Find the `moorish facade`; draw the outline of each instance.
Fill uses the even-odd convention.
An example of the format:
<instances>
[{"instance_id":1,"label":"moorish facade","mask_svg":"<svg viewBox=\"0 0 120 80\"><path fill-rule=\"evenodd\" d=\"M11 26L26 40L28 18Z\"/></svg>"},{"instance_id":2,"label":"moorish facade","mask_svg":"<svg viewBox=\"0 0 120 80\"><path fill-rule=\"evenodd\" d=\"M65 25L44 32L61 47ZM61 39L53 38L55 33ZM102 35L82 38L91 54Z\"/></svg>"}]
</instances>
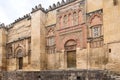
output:
<instances>
[{"instance_id":1,"label":"moorish facade","mask_svg":"<svg viewBox=\"0 0 120 80\"><path fill-rule=\"evenodd\" d=\"M105 69L113 71L119 71L120 69L120 23L120 17L119 19L120 13L120 1L118 0L65 0L67 1L62 0L62 1L52 5L53 6L49 6L49 9L45 9L40 5L34 7L30 13L25 15L22 17L17 19L12 23L9 25L0 24L0 67L1 71L14 71L18 70L27 71L52 70L63 70L80 69L99 70L103 70Z\"/></svg>"}]
</instances>

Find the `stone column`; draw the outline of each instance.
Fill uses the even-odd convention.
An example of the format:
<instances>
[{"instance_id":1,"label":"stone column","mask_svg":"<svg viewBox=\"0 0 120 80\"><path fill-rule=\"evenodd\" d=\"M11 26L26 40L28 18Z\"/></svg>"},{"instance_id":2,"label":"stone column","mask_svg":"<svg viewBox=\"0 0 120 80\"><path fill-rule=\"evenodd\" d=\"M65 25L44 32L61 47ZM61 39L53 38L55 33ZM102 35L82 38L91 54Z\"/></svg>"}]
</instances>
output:
<instances>
[{"instance_id":1,"label":"stone column","mask_svg":"<svg viewBox=\"0 0 120 80\"><path fill-rule=\"evenodd\" d=\"M7 32L5 28L4 24L0 24L0 70L6 70L7 69L6 66L6 44L7 36L6 38Z\"/></svg>"}]
</instances>

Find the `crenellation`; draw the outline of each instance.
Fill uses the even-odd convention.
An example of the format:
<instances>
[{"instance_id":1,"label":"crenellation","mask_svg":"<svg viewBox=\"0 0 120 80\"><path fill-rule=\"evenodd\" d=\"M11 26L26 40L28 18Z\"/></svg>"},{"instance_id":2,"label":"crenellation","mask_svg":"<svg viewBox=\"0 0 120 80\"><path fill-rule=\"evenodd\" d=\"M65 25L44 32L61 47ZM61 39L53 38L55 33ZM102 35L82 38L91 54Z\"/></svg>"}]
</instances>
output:
<instances>
[{"instance_id":1,"label":"crenellation","mask_svg":"<svg viewBox=\"0 0 120 80\"><path fill-rule=\"evenodd\" d=\"M41 10L46 12L45 9L46 8L41 8Z\"/></svg>"},{"instance_id":2,"label":"crenellation","mask_svg":"<svg viewBox=\"0 0 120 80\"><path fill-rule=\"evenodd\" d=\"M60 5L60 2L57 2L57 7L61 6Z\"/></svg>"},{"instance_id":3,"label":"crenellation","mask_svg":"<svg viewBox=\"0 0 120 80\"><path fill-rule=\"evenodd\" d=\"M42 6L40 3L39 5L36 5L33 9L32 7L32 12L31 13L35 12L39 10L40 10L46 13L46 11Z\"/></svg>"},{"instance_id":4,"label":"crenellation","mask_svg":"<svg viewBox=\"0 0 120 80\"><path fill-rule=\"evenodd\" d=\"M48 9L44 10L47 12L50 10Z\"/></svg>"},{"instance_id":5,"label":"crenellation","mask_svg":"<svg viewBox=\"0 0 120 80\"><path fill-rule=\"evenodd\" d=\"M35 11L34 7L33 9L32 7L32 12Z\"/></svg>"},{"instance_id":6,"label":"crenellation","mask_svg":"<svg viewBox=\"0 0 120 80\"><path fill-rule=\"evenodd\" d=\"M1 22L0 27L5 27L5 25L6 24L2 23Z\"/></svg>"},{"instance_id":7,"label":"crenellation","mask_svg":"<svg viewBox=\"0 0 120 80\"><path fill-rule=\"evenodd\" d=\"M29 18L31 17L30 13L28 14L27 14L20 18L20 17L13 22L13 24L14 24L24 19Z\"/></svg>"},{"instance_id":8,"label":"crenellation","mask_svg":"<svg viewBox=\"0 0 120 80\"><path fill-rule=\"evenodd\" d=\"M38 6L35 6L36 11L38 8Z\"/></svg>"},{"instance_id":9,"label":"crenellation","mask_svg":"<svg viewBox=\"0 0 120 80\"><path fill-rule=\"evenodd\" d=\"M4 23L0 23L0 30L2 28L7 29L5 24Z\"/></svg>"},{"instance_id":10,"label":"crenellation","mask_svg":"<svg viewBox=\"0 0 120 80\"><path fill-rule=\"evenodd\" d=\"M19 20L21 20L20 16L18 19Z\"/></svg>"},{"instance_id":11,"label":"crenellation","mask_svg":"<svg viewBox=\"0 0 120 80\"><path fill-rule=\"evenodd\" d=\"M65 5L67 3L63 0L61 1L61 5Z\"/></svg>"},{"instance_id":12,"label":"crenellation","mask_svg":"<svg viewBox=\"0 0 120 80\"><path fill-rule=\"evenodd\" d=\"M56 8L56 4L53 4L53 8L55 9Z\"/></svg>"},{"instance_id":13,"label":"crenellation","mask_svg":"<svg viewBox=\"0 0 120 80\"><path fill-rule=\"evenodd\" d=\"M49 10L52 10L53 9L52 6L49 6Z\"/></svg>"},{"instance_id":14,"label":"crenellation","mask_svg":"<svg viewBox=\"0 0 120 80\"><path fill-rule=\"evenodd\" d=\"M50 4L49 9L48 8L46 12L49 12L50 11L61 7L73 2L77 0L65 0L67 1L63 0L61 2L57 2L57 4L53 4L53 6L51 6Z\"/></svg>"},{"instance_id":15,"label":"crenellation","mask_svg":"<svg viewBox=\"0 0 120 80\"><path fill-rule=\"evenodd\" d=\"M11 28L15 25L12 23L8 25L6 25L7 28Z\"/></svg>"},{"instance_id":16,"label":"crenellation","mask_svg":"<svg viewBox=\"0 0 120 80\"><path fill-rule=\"evenodd\" d=\"M42 5L40 4L39 3L38 8L42 8Z\"/></svg>"}]
</instances>

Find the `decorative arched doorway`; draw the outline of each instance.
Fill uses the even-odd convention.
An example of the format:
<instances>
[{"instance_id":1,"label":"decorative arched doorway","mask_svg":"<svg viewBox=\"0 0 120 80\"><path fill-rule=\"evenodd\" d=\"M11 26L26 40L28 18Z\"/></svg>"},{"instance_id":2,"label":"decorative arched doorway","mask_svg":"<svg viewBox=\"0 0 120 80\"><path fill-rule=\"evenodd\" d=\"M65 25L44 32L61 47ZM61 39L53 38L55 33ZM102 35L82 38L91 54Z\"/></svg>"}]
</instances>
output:
<instances>
[{"instance_id":1,"label":"decorative arched doorway","mask_svg":"<svg viewBox=\"0 0 120 80\"><path fill-rule=\"evenodd\" d=\"M18 68L21 69L23 68L23 53L22 49L19 49L17 52L18 64Z\"/></svg>"},{"instance_id":2,"label":"decorative arched doorway","mask_svg":"<svg viewBox=\"0 0 120 80\"><path fill-rule=\"evenodd\" d=\"M65 43L64 48L65 46L65 50L67 57L66 55L67 61L67 68L76 68L76 41L74 40L69 40Z\"/></svg>"}]
</instances>

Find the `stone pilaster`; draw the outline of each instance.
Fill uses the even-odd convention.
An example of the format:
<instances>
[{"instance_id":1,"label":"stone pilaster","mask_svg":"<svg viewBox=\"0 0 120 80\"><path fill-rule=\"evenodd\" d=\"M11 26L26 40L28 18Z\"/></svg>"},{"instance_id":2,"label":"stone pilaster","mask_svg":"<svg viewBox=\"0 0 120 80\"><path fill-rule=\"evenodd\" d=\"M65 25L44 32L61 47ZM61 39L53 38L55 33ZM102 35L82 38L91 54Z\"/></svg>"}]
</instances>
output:
<instances>
[{"instance_id":1,"label":"stone pilaster","mask_svg":"<svg viewBox=\"0 0 120 80\"><path fill-rule=\"evenodd\" d=\"M6 32L5 25L4 24L0 24L0 69L2 70L6 70L6 40L7 40L6 36L7 30Z\"/></svg>"},{"instance_id":2,"label":"stone pilaster","mask_svg":"<svg viewBox=\"0 0 120 80\"><path fill-rule=\"evenodd\" d=\"M45 54L44 56L45 52L45 20L46 22L45 13L43 11L39 10L37 11L32 13L31 28L31 60L32 64L31 65L33 70L42 70L44 68L45 60L44 61L45 57Z\"/></svg>"},{"instance_id":3,"label":"stone pilaster","mask_svg":"<svg viewBox=\"0 0 120 80\"><path fill-rule=\"evenodd\" d=\"M87 56L86 54L87 60L87 68L89 71L90 67L90 55L91 51L90 46L90 42L88 40L87 47Z\"/></svg>"}]
</instances>

